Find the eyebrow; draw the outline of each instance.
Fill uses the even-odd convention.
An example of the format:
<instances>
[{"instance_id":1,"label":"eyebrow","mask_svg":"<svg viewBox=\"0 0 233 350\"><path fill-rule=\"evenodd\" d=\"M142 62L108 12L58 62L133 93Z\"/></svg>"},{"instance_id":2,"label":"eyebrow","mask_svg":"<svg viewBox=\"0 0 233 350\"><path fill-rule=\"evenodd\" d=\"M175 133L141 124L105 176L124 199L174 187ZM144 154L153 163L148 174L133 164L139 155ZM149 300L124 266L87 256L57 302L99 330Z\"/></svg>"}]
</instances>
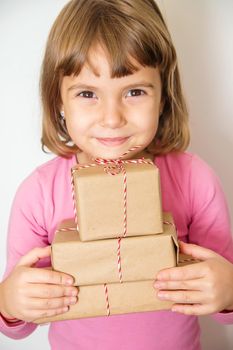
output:
<instances>
[{"instance_id":1,"label":"eyebrow","mask_svg":"<svg viewBox=\"0 0 233 350\"><path fill-rule=\"evenodd\" d=\"M127 85L128 86L124 86L124 89L130 89L138 87L145 87L153 89L155 89L155 85L151 83L144 81L139 81L139 82ZM72 85L68 88L68 92L79 89L92 90L97 90L99 89L95 86L92 86L87 84L79 83Z\"/></svg>"}]
</instances>

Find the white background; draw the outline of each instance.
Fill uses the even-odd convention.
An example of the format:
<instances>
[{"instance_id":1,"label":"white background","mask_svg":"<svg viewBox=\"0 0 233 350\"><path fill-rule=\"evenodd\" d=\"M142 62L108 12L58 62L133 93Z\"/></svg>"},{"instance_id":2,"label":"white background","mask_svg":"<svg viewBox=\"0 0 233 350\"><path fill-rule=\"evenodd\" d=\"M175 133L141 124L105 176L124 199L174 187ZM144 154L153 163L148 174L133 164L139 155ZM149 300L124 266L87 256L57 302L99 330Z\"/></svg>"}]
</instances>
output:
<instances>
[{"instance_id":1,"label":"white background","mask_svg":"<svg viewBox=\"0 0 233 350\"><path fill-rule=\"evenodd\" d=\"M231 217L233 213L233 164L232 160L233 142L233 10L233 0L159 0L161 8L169 27L177 49L185 92L190 112L190 122L192 134L192 143L190 149L206 160L215 170L221 179L230 207ZM63 0L42 0L38 1L24 0L0 0L0 138L1 160L0 183L0 275L4 273L6 255L5 253L7 224L11 203L18 184L38 165L52 157L44 154L40 148L40 108L38 94L38 83L40 66L46 39L49 29L59 11L67 1ZM202 341L204 350L233 350L233 326L222 326L214 322L208 317L203 317L201 321L203 332ZM49 349L47 338L47 326L39 327L37 331L25 340L15 341L7 338L0 334L0 350L6 350L16 349L23 350L30 350L39 346L45 350Z\"/></svg>"}]
</instances>

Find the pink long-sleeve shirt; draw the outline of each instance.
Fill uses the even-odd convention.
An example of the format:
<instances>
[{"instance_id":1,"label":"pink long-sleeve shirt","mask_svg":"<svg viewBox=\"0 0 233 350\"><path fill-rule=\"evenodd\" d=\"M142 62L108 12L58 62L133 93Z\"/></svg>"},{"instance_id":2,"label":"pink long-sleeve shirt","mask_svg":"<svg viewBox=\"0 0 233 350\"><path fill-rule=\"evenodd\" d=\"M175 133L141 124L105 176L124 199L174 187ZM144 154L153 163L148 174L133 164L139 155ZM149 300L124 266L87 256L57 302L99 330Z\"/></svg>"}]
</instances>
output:
<instances>
[{"instance_id":1,"label":"pink long-sleeve shirt","mask_svg":"<svg viewBox=\"0 0 233 350\"><path fill-rule=\"evenodd\" d=\"M156 157L155 162L160 170L163 210L172 213L178 230L179 238L184 241L194 243L214 250L233 262L233 246L228 211L224 197L218 180L211 169L198 157L188 153L179 153ZM91 350L95 349L154 350L200 350L200 331L197 316L187 316L167 311L160 312L149 312L91 318L51 323L49 333L49 341L53 350ZM52 242L55 230L60 221L74 216L70 180L70 169L76 162L74 155L71 159L57 157L36 169L21 185L16 194L11 213L9 224L8 247L8 262L5 277L10 272L21 256L33 248L46 246ZM11 338L22 338L28 335L36 328L36 324L23 322L13 325L8 324L0 317L0 331ZM233 312L231 313L220 313L213 316L223 323L233 323Z\"/></svg>"}]
</instances>

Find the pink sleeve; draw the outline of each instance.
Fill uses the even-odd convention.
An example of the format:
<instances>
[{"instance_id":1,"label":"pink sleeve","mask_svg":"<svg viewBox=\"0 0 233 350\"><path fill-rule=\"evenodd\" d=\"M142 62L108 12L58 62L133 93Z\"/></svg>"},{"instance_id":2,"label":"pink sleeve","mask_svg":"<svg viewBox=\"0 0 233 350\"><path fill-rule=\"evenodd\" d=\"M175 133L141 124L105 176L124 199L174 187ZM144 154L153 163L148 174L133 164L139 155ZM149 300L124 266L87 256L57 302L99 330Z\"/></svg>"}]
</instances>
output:
<instances>
[{"instance_id":1,"label":"pink sleeve","mask_svg":"<svg viewBox=\"0 0 233 350\"><path fill-rule=\"evenodd\" d=\"M6 336L15 339L21 339L26 337L32 333L37 327L37 325L32 323L28 323L21 321L14 323L8 323L0 316L0 331Z\"/></svg>"},{"instance_id":2,"label":"pink sleeve","mask_svg":"<svg viewBox=\"0 0 233 350\"><path fill-rule=\"evenodd\" d=\"M194 156L192 162L189 180L190 193L189 198L189 202L188 204L190 207L189 211L192 213L191 222L189 226L189 241L211 249L217 252L232 262L233 262L233 245L230 220L229 211L219 180L212 170L201 160L198 157Z\"/></svg>"},{"instance_id":3,"label":"pink sleeve","mask_svg":"<svg viewBox=\"0 0 233 350\"><path fill-rule=\"evenodd\" d=\"M45 225L43 215L44 210L43 195L37 172L36 171L31 175L22 183L17 192L13 202L9 223L8 231L7 252L7 265L4 277L5 279L21 257L34 247L43 247L48 245L46 228ZM25 337L34 331L37 325L32 323L28 323L21 321L14 324L8 323L0 316L0 331L7 336L16 339L24 338Z\"/></svg>"},{"instance_id":4,"label":"pink sleeve","mask_svg":"<svg viewBox=\"0 0 233 350\"><path fill-rule=\"evenodd\" d=\"M193 158L189 181L190 187L190 211L192 214L191 223L189 229L189 242L211 249L233 262L233 246L231 228L229 213L225 198L221 186L217 177L207 165L197 157L194 156ZM233 323L233 312L226 313L222 312L212 316L217 320L222 323L228 324Z\"/></svg>"}]
</instances>

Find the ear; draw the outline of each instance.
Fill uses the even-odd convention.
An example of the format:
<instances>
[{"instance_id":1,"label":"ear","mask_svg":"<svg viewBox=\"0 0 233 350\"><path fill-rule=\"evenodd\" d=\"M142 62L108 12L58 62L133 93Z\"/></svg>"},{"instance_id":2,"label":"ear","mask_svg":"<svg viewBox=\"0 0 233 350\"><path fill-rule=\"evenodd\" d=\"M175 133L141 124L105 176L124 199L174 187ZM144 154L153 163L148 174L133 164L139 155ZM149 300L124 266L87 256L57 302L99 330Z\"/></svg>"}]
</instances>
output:
<instances>
[{"instance_id":1,"label":"ear","mask_svg":"<svg viewBox=\"0 0 233 350\"><path fill-rule=\"evenodd\" d=\"M65 118L64 106L62 103L59 108L61 118L64 120Z\"/></svg>"},{"instance_id":2,"label":"ear","mask_svg":"<svg viewBox=\"0 0 233 350\"><path fill-rule=\"evenodd\" d=\"M59 107L59 111L62 112L60 111L64 111L64 106L62 102Z\"/></svg>"}]
</instances>

